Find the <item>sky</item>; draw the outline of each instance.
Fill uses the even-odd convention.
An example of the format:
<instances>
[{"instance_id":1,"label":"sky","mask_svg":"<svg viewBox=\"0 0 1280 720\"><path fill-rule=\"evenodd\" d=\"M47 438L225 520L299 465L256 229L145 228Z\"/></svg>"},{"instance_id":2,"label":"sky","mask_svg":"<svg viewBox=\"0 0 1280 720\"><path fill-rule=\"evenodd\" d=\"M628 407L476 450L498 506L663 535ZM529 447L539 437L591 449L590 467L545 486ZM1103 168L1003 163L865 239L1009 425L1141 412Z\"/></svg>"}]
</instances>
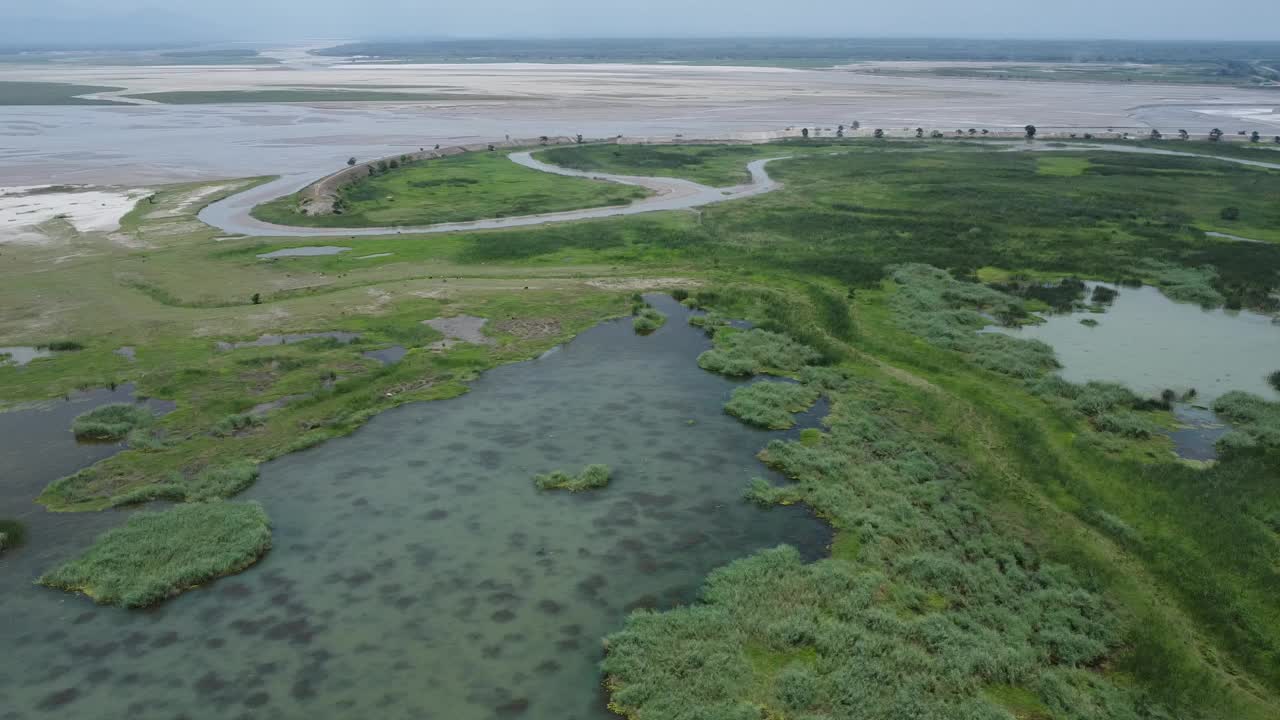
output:
<instances>
[{"instance_id":1,"label":"sky","mask_svg":"<svg viewBox=\"0 0 1280 720\"><path fill-rule=\"evenodd\" d=\"M977 5L949 0L917 0L913 2L858 2L854 0L659 0L622 3L605 0L479 0L445 3L426 0L63 0L0 0L0 44L186 41L290 41L314 38L344 39L519 36L564 37L667 37L770 35L841 37L941 37L1194 40L1280 40L1280 2L1253 3L1231 8L1195 0L1167 0L1159 4L1088 0L1049 3L1042 0L987 0Z\"/></svg>"}]
</instances>

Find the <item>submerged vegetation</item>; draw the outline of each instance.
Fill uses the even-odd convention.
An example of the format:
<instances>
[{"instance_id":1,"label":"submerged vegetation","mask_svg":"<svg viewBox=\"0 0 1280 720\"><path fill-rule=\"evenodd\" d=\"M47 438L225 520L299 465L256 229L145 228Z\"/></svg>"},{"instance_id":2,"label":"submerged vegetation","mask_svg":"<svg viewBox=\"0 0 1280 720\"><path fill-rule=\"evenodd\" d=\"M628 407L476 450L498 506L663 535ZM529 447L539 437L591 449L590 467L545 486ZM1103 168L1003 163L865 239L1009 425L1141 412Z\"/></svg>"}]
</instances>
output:
<instances>
[{"instance_id":1,"label":"submerged vegetation","mask_svg":"<svg viewBox=\"0 0 1280 720\"><path fill-rule=\"evenodd\" d=\"M539 489L544 490L560 489L576 492L606 487L609 483L611 478L611 470L608 465L598 464L592 464L587 466L575 476L559 470L550 473L536 475L534 479L535 486Z\"/></svg>"},{"instance_id":2,"label":"submerged vegetation","mask_svg":"<svg viewBox=\"0 0 1280 720\"><path fill-rule=\"evenodd\" d=\"M795 424L794 414L809 409L819 397L819 390L806 384L770 381L759 381L735 390L725 408L726 412L748 424L767 429L787 429Z\"/></svg>"},{"instance_id":3,"label":"submerged vegetation","mask_svg":"<svg viewBox=\"0 0 1280 720\"><path fill-rule=\"evenodd\" d=\"M38 583L54 588L85 594L99 603L132 607L152 605L184 590L241 570L257 561L270 547L269 517L258 503L229 503L215 502L182 505L160 513L141 513L131 516L125 525L104 534L87 553L41 577Z\"/></svg>"},{"instance_id":4,"label":"submerged vegetation","mask_svg":"<svg viewBox=\"0 0 1280 720\"><path fill-rule=\"evenodd\" d=\"M129 435L132 431L146 428L155 422L155 416L146 406L129 403L113 403L100 406L75 418L72 429L77 438L92 440L120 440Z\"/></svg>"}]
</instances>

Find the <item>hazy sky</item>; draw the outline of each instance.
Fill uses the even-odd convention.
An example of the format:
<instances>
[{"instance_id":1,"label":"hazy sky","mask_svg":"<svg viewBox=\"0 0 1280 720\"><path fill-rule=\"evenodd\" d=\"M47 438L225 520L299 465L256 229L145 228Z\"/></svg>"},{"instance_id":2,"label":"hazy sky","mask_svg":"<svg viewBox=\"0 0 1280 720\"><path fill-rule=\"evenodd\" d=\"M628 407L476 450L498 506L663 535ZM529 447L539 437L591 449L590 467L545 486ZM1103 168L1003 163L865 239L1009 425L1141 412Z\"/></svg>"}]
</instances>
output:
<instances>
[{"instance_id":1,"label":"hazy sky","mask_svg":"<svg viewBox=\"0 0 1280 720\"><path fill-rule=\"evenodd\" d=\"M849 0L654 0L620 3L603 0L479 0L443 3L424 0L85 0L0 0L0 43L102 40L125 42L160 39L290 40L313 37L335 38L516 35L523 36L671 36L754 35L968 37L1280 40L1280 2L1259 2L1234 6L1189 0L1142 3L1089 0L1050 3L1043 0L988 0L978 3L935 0L860 2Z\"/></svg>"}]
</instances>

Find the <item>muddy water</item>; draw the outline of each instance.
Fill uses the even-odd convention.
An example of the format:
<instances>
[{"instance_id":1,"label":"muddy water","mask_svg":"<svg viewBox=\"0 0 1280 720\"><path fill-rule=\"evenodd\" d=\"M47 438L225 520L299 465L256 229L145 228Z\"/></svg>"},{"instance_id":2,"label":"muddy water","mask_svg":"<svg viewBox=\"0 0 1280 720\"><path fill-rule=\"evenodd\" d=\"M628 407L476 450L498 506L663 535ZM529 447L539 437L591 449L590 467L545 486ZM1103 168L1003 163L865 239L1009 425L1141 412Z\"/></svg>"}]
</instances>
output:
<instances>
[{"instance_id":1,"label":"muddy water","mask_svg":"<svg viewBox=\"0 0 1280 720\"><path fill-rule=\"evenodd\" d=\"M627 319L602 324L543 358L486 372L467 395L449 401L408 405L380 415L353 436L265 465L260 482L245 495L264 503L275 523L274 548L260 565L146 612L129 613L27 585L34 568L5 569L0 595L7 616L23 622L0 624L0 646L11 650L0 671L0 716L80 718L366 717L464 720L507 717L565 720L607 717L597 669L603 635L618 628L631 608L686 602L709 570L758 549L789 541L812 557L823 551L830 533L800 507L761 509L741 501L750 477L770 475L753 456L775 433L752 430L723 414L722 407L736 383L697 369L695 358L709 343L674 302L654 300L671 320L651 336L635 336ZM575 470L593 461L611 464L616 474L607 489L578 494L536 491L531 476L552 469Z\"/></svg>"}]
</instances>

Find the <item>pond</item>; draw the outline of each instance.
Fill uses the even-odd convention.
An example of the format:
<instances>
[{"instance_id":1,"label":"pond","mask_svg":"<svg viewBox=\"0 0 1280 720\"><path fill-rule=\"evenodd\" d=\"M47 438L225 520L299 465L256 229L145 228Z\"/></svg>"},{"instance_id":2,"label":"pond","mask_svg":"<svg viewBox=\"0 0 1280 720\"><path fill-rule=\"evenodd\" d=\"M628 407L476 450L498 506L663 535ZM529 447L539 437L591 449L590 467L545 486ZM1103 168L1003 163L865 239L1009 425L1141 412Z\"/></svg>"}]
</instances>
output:
<instances>
[{"instance_id":1,"label":"pond","mask_svg":"<svg viewBox=\"0 0 1280 720\"><path fill-rule=\"evenodd\" d=\"M1177 417L1189 427L1172 434L1182 456L1195 459L1212 458L1212 441L1225 432L1220 422L1206 409L1215 399L1232 390L1241 390L1275 401L1280 395L1266 381L1267 374L1280 369L1280 327L1269 316L1253 312L1203 308L1197 305L1172 301L1153 287L1123 287L1108 285L1120 293L1105 313L1078 312L1047 315L1044 323L1015 329L992 327L987 330L1045 342L1054 347L1065 379L1079 383L1095 380L1118 382L1147 397L1158 397L1165 388L1181 394L1192 387L1197 391L1194 402L1202 408L1182 407ZM1086 318L1097 322L1096 327L1080 323ZM1099 283L1087 283L1087 294Z\"/></svg>"},{"instance_id":2,"label":"pond","mask_svg":"<svg viewBox=\"0 0 1280 720\"><path fill-rule=\"evenodd\" d=\"M52 357L54 353L48 349L31 346L0 346L0 365L11 364L19 366L25 365L38 358Z\"/></svg>"},{"instance_id":3,"label":"pond","mask_svg":"<svg viewBox=\"0 0 1280 720\"><path fill-rule=\"evenodd\" d=\"M602 636L620 628L629 610L689 602L709 570L762 548L790 542L812 559L825 553L831 530L801 507L758 508L741 499L752 476L775 477L753 456L769 439L786 435L749 429L721 411L737 382L701 371L694 359L710 345L701 331L686 325L688 311L668 299L651 299L670 320L652 336L635 336L628 318L601 324L542 358L485 372L464 396L446 401L406 405L378 416L353 435L268 464L246 498L261 500L274 520L274 548L259 565L145 612L125 612L29 585L30 577L46 567L4 567L0 603L23 623L0 623L0 645L12 652L0 665L0 705L25 715L55 710L60 718L285 717L471 718L520 717L554 720L609 718L598 670ZM575 472L588 463L609 463L615 474L608 488L576 494L536 491L532 475L556 469Z\"/></svg>"}]
</instances>

